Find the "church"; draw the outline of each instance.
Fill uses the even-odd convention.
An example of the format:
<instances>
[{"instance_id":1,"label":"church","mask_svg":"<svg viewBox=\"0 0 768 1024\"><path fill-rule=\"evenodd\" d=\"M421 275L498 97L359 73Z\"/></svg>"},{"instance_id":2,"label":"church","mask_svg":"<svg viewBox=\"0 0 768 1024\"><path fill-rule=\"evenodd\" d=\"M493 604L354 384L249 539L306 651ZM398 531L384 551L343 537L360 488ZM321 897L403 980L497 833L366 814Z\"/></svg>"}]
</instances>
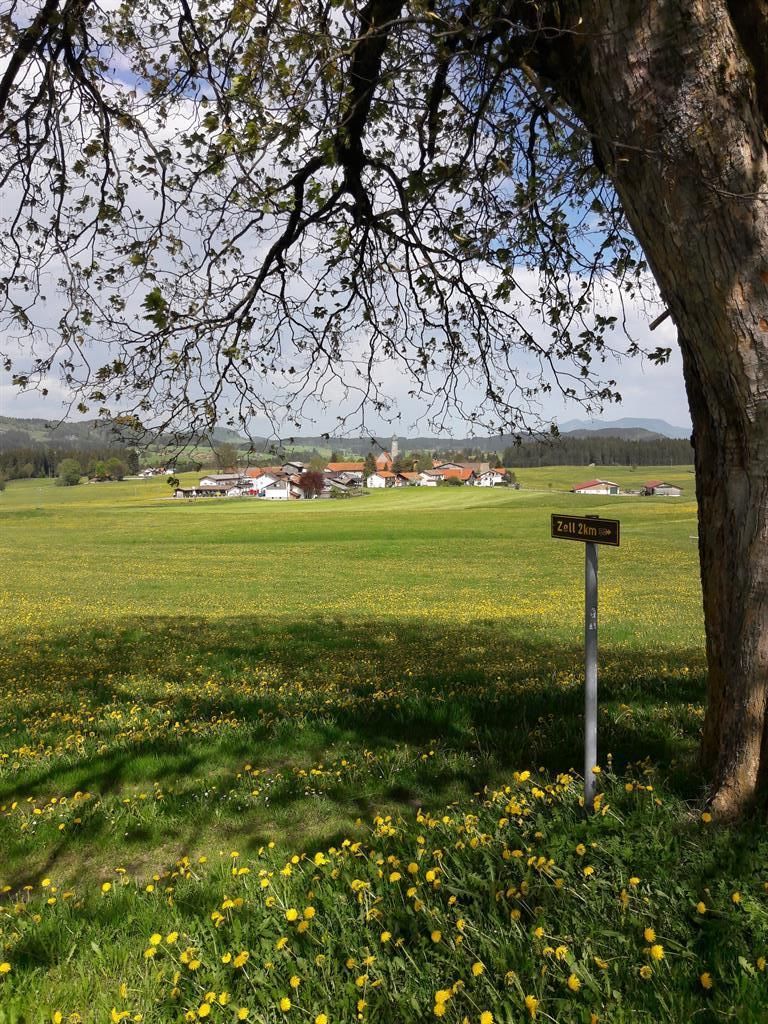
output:
<instances>
[{"instance_id":1,"label":"church","mask_svg":"<svg viewBox=\"0 0 768 1024\"><path fill-rule=\"evenodd\" d=\"M375 463L377 472L382 471L391 471L395 462L399 455L399 446L397 438L393 436L391 442L391 446L390 451L382 451L376 458Z\"/></svg>"}]
</instances>

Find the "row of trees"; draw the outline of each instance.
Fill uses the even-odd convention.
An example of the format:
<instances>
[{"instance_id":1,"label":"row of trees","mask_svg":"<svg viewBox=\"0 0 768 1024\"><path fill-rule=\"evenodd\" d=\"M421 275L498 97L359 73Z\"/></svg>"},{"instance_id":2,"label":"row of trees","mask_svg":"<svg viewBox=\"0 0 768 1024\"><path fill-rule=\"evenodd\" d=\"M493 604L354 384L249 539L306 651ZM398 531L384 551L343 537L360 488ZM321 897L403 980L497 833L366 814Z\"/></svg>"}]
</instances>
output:
<instances>
[{"instance_id":1,"label":"row of trees","mask_svg":"<svg viewBox=\"0 0 768 1024\"><path fill-rule=\"evenodd\" d=\"M124 466L122 476L139 472L139 457L135 450L124 447L104 447L29 445L18 447L4 447L0 452L0 475L6 480L54 477L61 475L61 463L66 460L77 462L82 474L98 478L106 463L111 460Z\"/></svg>"},{"instance_id":2,"label":"row of trees","mask_svg":"<svg viewBox=\"0 0 768 1024\"><path fill-rule=\"evenodd\" d=\"M657 466L662 465L692 465L694 458L693 448L687 439L662 438L642 441L626 440L618 437L576 438L562 436L551 443L527 444L504 449L502 465L524 468L540 466L585 465Z\"/></svg>"}]
</instances>

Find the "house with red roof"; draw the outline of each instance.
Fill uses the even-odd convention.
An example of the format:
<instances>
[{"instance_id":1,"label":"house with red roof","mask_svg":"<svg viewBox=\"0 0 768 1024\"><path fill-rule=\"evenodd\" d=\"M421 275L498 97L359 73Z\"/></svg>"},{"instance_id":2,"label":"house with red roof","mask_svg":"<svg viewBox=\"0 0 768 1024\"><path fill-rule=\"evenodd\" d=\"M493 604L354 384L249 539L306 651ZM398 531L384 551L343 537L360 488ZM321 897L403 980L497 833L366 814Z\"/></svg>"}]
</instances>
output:
<instances>
[{"instance_id":1,"label":"house with red roof","mask_svg":"<svg viewBox=\"0 0 768 1024\"><path fill-rule=\"evenodd\" d=\"M682 488L678 486L662 481L655 480L646 482L643 486L642 494L646 496L657 496L680 497L682 493Z\"/></svg>"},{"instance_id":2,"label":"house with red roof","mask_svg":"<svg viewBox=\"0 0 768 1024\"><path fill-rule=\"evenodd\" d=\"M595 479L576 485L571 489L572 493L579 494L619 495L619 485L614 482L599 479Z\"/></svg>"},{"instance_id":3,"label":"house with red roof","mask_svg":"<svg viewBox=\"0 0 768 1024\"><path fill-rule=\"evenodd\" d=\"M402 487L408 485L408 480L404 473L396 473L390 470L381 470L370 475L366 482L366 486L373 489L393 487Z\"/></svg>"}]
</instances>

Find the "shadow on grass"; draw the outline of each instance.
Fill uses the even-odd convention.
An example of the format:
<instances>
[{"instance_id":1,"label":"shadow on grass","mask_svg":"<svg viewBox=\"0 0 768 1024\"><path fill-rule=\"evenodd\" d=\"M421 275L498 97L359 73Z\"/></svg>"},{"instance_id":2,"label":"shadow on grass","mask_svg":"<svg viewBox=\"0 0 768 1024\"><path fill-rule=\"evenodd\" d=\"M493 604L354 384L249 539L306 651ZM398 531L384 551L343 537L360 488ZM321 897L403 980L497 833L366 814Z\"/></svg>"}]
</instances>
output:
<instances>
[{"instance_id":1,"label":"shadow on grass","mask_svg":"<svg viewBox=\"0 0 768 1024\"><path fill-rule=\"evenodd\" d=\"M200 617L145 617L78 631L12 640L4 662L14 677L0 684L17 695L0 720L0 742L7 753L25 746L47 752L0 776L0 802L87 790L120 805L122 796L144 787L168 788L166 825L131 822L118 828L128 847L171 842L196 818L203 821L202 788L222 795L216 812L222 832L248 833L253 847L268 840L270 821L282 821L289 833L297 816L316 814L311 842L331 841L357 816L368 818L378 808L436 807L504 781L514 769L539 766L554 772L580 767L582 758L581 647L536 636L520 625L484 620L465 626L409 620L321 617L292 622L265 615L211 620ZM686 798L702 788L693 766L704 690L703 653L699 650L658 651L605 644L601 652L600 759L610 751L617 769L647 757L663 766L675 791ZM268 799L258 813L223 795L246 762L274 776ZM366 772L328 783L319 795L297 773L342 757L363 762ZM103 820L84 817L78 836L52 836L52 859L64 856L68 844L98 843Z\"/></svg>"}]
</instances>

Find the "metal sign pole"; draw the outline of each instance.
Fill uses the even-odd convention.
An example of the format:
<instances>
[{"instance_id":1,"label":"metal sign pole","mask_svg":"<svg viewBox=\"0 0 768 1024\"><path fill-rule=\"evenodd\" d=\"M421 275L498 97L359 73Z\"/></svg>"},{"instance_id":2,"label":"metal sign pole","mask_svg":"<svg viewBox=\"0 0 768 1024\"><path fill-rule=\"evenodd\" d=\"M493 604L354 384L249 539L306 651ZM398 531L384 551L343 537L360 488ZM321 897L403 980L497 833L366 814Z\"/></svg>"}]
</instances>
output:
<instances>
[{"instance_id":1,"label":"metal sign pole","mask_svg":"<svg viewBox=\"0 0 768 1024\"><path fill-rule=\"evenodd\" d=\"M584 750L584 794L585 808L588 813L593 812L596 790L596 779L593 770L597 763L597 658L598 636L598 549L595 543L587 542L585 546L585 697L584 720L585 731Z\"/></svg>"}]
</instances>

